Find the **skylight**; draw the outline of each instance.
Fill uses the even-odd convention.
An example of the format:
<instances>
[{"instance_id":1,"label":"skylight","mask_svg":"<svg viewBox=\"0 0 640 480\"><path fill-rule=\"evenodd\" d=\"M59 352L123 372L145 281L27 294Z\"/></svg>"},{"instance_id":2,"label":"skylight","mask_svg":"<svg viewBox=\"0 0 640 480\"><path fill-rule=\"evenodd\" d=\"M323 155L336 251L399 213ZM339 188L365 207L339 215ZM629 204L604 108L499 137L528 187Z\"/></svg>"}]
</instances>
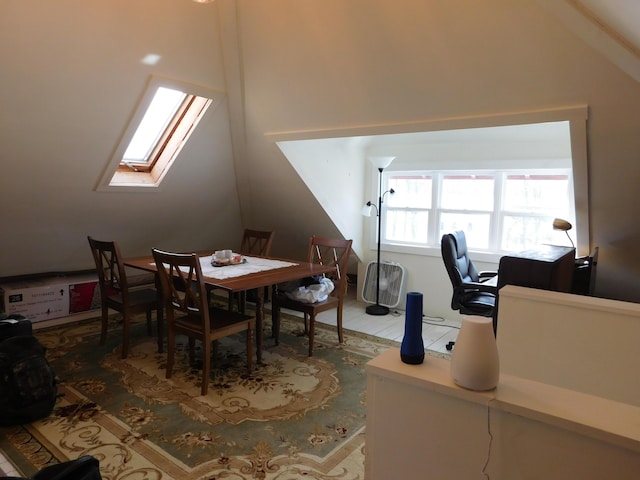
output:
<instances>
[{"instance_id":1,"label":"skylight","mask_svg":"<svg viewBox=\"0 0 640 480\"><path fill-rule=\"evenodd\" d=\"M163 87L158 88L150 105L146 112L124 154L122 163L134 162L147 163L153 149L163 134L187 95L183 92Z\"/></svg>"},{"instance_id":2,"label":"skylight","mask_svg":"<svg viewBox=\"0 0 640 480\"><path fill-rule=\"evenodd\" d=\"M162 181L208 108L213 103L215 94L198 87L158 78L153 78L146 90L140 105L137 109L110 163L111 168L102 178L98 190L108 190L112 187L158 187Z\"/></svg>"}]
</instances>

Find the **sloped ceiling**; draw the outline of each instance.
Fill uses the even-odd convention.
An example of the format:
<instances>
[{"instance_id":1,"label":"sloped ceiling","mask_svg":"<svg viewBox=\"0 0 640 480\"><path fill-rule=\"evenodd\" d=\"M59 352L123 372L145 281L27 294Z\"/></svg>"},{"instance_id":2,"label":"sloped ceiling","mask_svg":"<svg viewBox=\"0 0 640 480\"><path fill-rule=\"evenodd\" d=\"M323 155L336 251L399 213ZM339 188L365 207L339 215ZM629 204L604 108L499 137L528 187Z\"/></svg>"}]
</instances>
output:
<instances>
[{"instance_id":1,"label":"sloped ceiling","mask_svg":"<svg viewBox=\"0 0 640 480\"><path fill-rule=\"evenodd\" d=\"M573 2L587 15L593 15L596 21L599 19L604 28L612 30L613 34L619 36L621 42L628 42L630 47L634 48L637 54L640 47L640 4L637 0L581 0Z\"/></svg>"},{"instance_id":2,"label":"sloped ceiling","mask_svg":"<svg viewBox=\"0 0 640 480\"><path fill-rule=\"evenodd\" d=\"M636 0L538 0L538 2L557 15L581 38L640 83L640 3Z\"/></svg>"}]
</instances>

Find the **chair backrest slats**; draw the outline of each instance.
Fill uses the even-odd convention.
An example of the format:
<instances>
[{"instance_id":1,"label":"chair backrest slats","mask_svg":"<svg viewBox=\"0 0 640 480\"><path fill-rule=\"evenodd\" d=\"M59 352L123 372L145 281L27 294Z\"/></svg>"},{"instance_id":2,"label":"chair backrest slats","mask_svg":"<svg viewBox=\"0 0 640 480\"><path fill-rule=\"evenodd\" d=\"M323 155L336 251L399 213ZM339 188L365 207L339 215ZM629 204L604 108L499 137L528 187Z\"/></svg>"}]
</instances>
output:
<instances>
[{"instance_id":1,"label":"chair backrest slats","mask_svg":"<svg viewBox=\"0 0 640 480\"><path fill-rule=\"evenodd\" d=\"M352 245L352 240L333 239L316 236L312 236L309 243L308 262L329 266L336 266L336 271L332 273L325 276L331 278L334 283L334 290L331 295L342 295L346 292L347 282L346 273Z\"/></svg>"},{"instance_id":2,"label":"chair backrest slats","mask_svg":"<svg viewBox=\"0 0 640 480\"><path fill-rule=\"evenodd\" d=\"M124 303L128 298L128 289L126 272L117 242L97 240L89 236L88 239L96 267L98 279L101 295L105 298L112 295L121 295Z\"/></svg>"},{"instance_id":3,"label":"chair backrest slats","mask_svg":"<svg viewBox=\"0 0 640 480\"><path fill-rule=\"evenodd\" d=\"M200 263L197 254L182 254L166 252L156 249L151 250L158 270L167 314L168 321L172 322L177 315L187 315L193 317L200 317L204 333L209 331L209 320L208 298L203 279Z\"/></svg>"},{"instance_id":4,"label":"chair backrest slats","mask_svg":"<svg viewBox=\"0 0 640 480\"><path fill-rule=\"evenodd\" d=\"M245 229L243 236L239 253L246 255L254 255L267 256L269 255L274 235L274 231L264 231L249 229Z\"/></svg>"}]
</instances>

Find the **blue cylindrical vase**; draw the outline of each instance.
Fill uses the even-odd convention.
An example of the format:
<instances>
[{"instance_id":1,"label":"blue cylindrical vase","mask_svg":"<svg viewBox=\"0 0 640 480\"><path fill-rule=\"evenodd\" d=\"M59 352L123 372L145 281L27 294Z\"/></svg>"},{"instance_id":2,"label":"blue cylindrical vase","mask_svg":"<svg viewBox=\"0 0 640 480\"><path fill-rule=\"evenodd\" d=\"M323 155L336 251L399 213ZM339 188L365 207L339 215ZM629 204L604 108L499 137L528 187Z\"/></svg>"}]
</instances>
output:
<instances>
[{"instance_id":1,"label":"blue cylindrical vase","mask_svg":"<svg viewBox=\"0 0 640 480\"><path fill-rule=\"evenodd\" d=\"M424 360L425 353L422 332L423 302L423 294L418 292L408 292L406 300L406 306L405 329L400 351L402 362L409 364L421 364Z\"/></svg>"}]
</instances>

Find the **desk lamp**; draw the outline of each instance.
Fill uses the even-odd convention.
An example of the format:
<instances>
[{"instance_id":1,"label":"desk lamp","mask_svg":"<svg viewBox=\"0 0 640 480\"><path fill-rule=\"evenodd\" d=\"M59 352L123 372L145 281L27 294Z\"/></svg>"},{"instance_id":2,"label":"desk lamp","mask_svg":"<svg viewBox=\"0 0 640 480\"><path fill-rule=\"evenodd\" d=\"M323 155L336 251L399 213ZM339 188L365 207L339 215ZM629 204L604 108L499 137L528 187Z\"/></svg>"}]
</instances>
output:
<instances>
[{"instance_id":1,"label":"desk lamp","mask_svg":"<svg viewBox=\"0 0 640 480\"><path fill-rule=\"evenodd\" d=\"M572 229L572 224L564 219L556 218L553 221L553 229L556 230L564 231L566 234L570 242L574 249L575 249L575 245L570 236L569 235L568 231Z\"/></svg>"}]
</instances>

